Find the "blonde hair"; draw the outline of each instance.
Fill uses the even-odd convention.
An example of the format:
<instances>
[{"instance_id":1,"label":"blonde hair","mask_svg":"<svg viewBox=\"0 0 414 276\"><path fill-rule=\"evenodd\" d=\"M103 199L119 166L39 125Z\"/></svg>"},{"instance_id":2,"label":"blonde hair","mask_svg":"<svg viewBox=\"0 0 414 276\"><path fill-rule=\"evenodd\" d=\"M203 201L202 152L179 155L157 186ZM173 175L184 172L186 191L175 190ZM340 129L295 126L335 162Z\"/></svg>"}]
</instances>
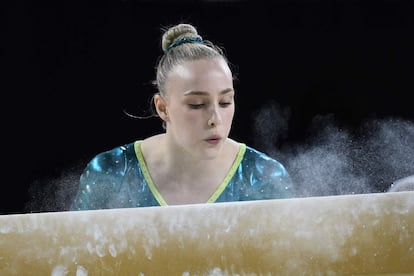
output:
<instances>
[{"instance_id":1,"label":"blonde hair","mask_svg":"<svg viewBox=\"0 0 414 276\"><path fill-rule=\"evenodd\" d=\"M199 34L197 30L192 24L181 23L165 29L162 37L161 46L164 53L158 60L156 68L156 78L153 83L156 87L159 94L166 97L165 90L165 84L168 74L173 67L186 61L205 59L210 59L220 57L224 59L228 64L228 61L224 53L223 49L208 40L204 40Z\"/></svg>"}]
</instances>

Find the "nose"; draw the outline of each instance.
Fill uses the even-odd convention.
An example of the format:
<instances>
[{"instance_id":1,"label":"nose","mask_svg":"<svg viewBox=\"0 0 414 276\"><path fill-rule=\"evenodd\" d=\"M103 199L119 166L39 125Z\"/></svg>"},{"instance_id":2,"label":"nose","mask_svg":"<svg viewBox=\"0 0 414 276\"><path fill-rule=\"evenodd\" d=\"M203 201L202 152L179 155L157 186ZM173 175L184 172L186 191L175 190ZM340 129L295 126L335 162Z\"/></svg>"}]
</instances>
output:
<instances>
[{"instance_id":1,"label":"nose","mask_svg":"<svg viewBox=\"0 0 414 276\"><path fill-rule=\"evenodd\" d=\"M222 120L219 110L219 108L218 106L214 106L212 109L211 114L208 120L208 126L213 127L214 127L220 124Z\"/></svg>"}]
</instances>

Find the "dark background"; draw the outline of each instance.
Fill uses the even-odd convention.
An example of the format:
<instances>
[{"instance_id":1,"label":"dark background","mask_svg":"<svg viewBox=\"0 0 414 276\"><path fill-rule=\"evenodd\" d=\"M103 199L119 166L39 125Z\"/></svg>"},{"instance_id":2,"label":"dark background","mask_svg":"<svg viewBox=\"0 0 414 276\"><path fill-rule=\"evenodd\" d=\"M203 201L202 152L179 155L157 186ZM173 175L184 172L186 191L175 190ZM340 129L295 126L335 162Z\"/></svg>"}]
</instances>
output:
<instances>
[{"instance_id":1,"label":"dark background","mask_svg":"<svg viewBox=\"0 0 414 276\"><path fill-rule=\"evenodd\" d=\"M0 214L27 212L64 210L74 194L80 170L95 153L163 131L158 119L137 120L126 116L123 110L142 116L149 107L149 100L154 90L151 84L156 60L161 53L160 44L161 28L179 22L188 22L197 26L202 36L223 46L237 73L237 105L232 137L270 153L268 149L287 164L288 169L298 169L298 163L289 162L287 154L297 154L315 136L313 127L315 118L330 118L329 123L340 132L349 131L358 138L367 135L358 130L366 120L395 118L405 121L405 152L412 153L412 127L410 122L414 121L414 110L412 102L414 63L414 9L412 1L325 1L307 0L273 1L156 1L122 0L89 2L85 1L8 1L2 8L1 61L3 69L2 94L3 172L6 177L2 182ZM394 174L367 189L356 192L382 192L398 174ZM414 173L412 159L406 158L401 178ZM280 114L286 122L272 128ZM329 124L319 121L319 129ZM268 132L283 131L283 135ZM333 195L341 192L331 190Z\"/></svg>"}]
</instances>

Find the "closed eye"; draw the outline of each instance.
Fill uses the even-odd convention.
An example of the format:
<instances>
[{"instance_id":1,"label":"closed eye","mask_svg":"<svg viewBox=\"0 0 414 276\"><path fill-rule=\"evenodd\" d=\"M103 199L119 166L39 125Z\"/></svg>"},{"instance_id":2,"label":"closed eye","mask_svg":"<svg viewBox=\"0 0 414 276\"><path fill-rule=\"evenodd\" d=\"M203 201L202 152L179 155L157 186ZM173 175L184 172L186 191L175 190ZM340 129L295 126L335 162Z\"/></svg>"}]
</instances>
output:
<instances>
[{"instance_id":1,"label":"closed eye","mask_svg":"<svg viewBox=\"0 0 414 276\"><path fill-rule=\"evenodd\" d=\"M229 102L223 102L225 103L220 103L220 106L223 107L227 107L231 105L233 103Z\"/></svg>"},{"instance_id":2,"label":"closed eye","mask_svg":"<svg viewBox=\"0 0 414 276\"><path fill-rule=\"evenodd\" d=\"M188 104L188 106L192 109L200 109L205 105L203 104Z\"/></svg>"}]
</instances>

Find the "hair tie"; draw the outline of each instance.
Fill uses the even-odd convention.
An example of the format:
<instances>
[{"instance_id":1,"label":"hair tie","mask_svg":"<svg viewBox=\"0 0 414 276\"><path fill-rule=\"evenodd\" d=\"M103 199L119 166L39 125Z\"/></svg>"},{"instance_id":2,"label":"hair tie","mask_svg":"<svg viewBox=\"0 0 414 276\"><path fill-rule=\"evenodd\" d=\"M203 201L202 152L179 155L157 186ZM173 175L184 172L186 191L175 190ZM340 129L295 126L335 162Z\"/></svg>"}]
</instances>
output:
<instances>
[{"instance_id":1,"label":"hair tie","mask_svg":"<svg viewBox=\"0 0 414 276\"><path fill-rule=\"evenodd\" d=\"M177 40L169 46L164 50L164 53L166 53L171 49L184 43L203 43L203 40L199 37L183 37Z\"/></svg>"}]
</instances>

